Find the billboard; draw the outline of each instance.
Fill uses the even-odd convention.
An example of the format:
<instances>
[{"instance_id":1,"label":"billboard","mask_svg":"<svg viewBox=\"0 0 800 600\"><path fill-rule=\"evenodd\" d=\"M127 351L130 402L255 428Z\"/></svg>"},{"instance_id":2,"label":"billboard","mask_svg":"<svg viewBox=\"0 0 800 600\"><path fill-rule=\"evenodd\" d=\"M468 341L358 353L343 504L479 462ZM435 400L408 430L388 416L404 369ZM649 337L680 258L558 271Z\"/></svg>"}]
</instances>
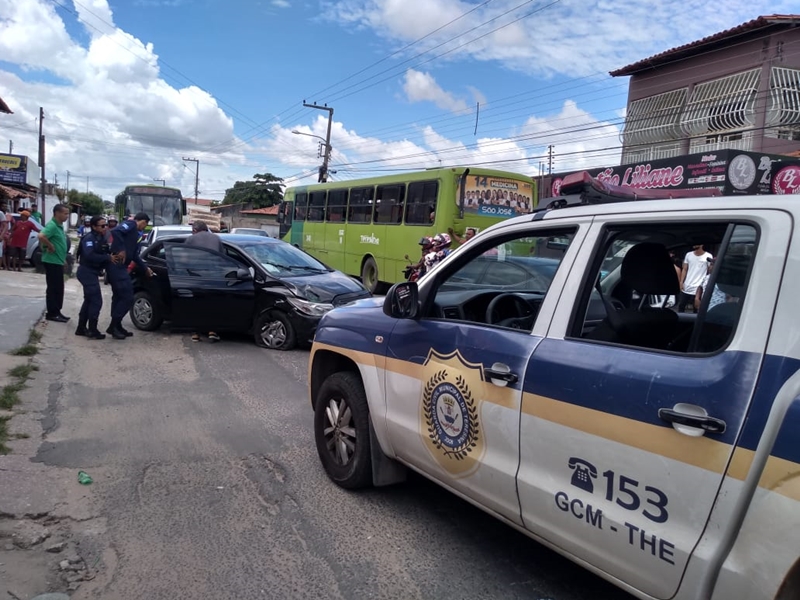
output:
<instances>
[{"instance_id":1,"label":"billboard","mask_svg":"<svg viewBox=\"0 0 800 600\"><path fill-rule=\"evenodd\" d=\"M7 154L0 154L0 183L5 184L25 185L27 181L28 160L26 156Z\"/></svg>"},{"instance_id":2,"label":"billboard","mask_svg":"<svg viewBox=\"0 0 800 600\"><path fill-rule=\"evenodd\" d=\"M512 217L529 213L536 201L533 195L533 184L531 180L521 180L483 175L471 175L466 178L464 193L464 208L465 212L486 216L499 217Z\"/></svg>"},{"instance_id":3,"label":"billboard","mask_svg":"<svg viewBox=\"0 0 800 600\"><path fill-rule=\"evenodd\" d=\"M781 161L793 160L786 156L727 149L717 151L687 155L610 167L586 170L592 177L610 184L641 189L703 189L716 188L724 195L748 195L773 193L771 187L773 165ZM550 190L551 196L558 196L563 178L570 173L552 175Z\"/></svg>"}]
</instances>

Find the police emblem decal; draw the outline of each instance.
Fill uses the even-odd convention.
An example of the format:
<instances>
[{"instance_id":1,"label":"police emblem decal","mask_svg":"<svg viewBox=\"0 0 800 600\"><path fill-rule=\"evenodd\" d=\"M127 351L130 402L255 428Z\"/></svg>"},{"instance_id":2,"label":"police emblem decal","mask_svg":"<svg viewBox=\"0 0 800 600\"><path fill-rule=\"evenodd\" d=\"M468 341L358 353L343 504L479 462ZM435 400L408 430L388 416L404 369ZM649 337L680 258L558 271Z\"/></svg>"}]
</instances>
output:
<instances>
[{"instance_id":1,"label":"police emblem decal","mask_svg":"<svg viewBox=\"0 0 800 600\"><path fill-rule=\"evenodd\" d=\"M443 453L445 457L462 461L478 444L480 431L478 423L477 410L472 394L464 378L457 374L453 383L447 380L447 370L443 369L433 374L425 386L423 393L423 411L428 435L434 447Z\"/></svg>"}]
</instances>

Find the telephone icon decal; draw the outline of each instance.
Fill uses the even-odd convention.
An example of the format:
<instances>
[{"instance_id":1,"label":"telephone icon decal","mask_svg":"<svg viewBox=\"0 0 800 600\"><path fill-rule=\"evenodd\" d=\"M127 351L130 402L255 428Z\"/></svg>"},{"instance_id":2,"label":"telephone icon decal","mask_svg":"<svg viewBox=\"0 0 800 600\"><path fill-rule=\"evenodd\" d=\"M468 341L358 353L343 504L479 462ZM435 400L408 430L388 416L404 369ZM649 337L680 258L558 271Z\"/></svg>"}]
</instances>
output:
<instances>
[{"instance_id":1,"label":"telephone icon decal","mask_svg":"<svg viewBox=\"0 0 800 600\"><path fill-rule=\"evenodd\" d=\"M597 470L595 466L586 460L576 457L570 457L568 465L574 472L571 478L571 485L590 493L593 493L593 484L592 479L597 478Z\"/></svg>"}]
</instances>

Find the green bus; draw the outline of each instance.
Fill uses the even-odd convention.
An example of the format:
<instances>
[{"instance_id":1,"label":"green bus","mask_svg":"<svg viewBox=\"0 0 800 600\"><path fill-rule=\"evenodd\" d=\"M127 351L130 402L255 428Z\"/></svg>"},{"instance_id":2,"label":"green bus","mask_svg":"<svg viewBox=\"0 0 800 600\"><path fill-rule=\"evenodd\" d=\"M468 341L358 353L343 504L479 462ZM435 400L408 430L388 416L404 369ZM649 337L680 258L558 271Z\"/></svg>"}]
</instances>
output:
<instances>
[{"instance_id":1,"label":"green bus","mask_svg":"<svg viewBox=\"0 0 800 600\"><path fill-rule=\"evenodd\" d=\"M187 214L186 203L182 196L180 189L147 184L136 184L126 186L124 190L115 197L115 212L120 219L139 212L146 212L151 218L149 227L168 225L180 225L183 221L183 217Z\"/></svg>"},{"instance_id":2,"label":"green bus","mask_svg":"<svg viewBox=\"0 0 800 600\"><path fill-rule=\"evenodd\" d=\"M537 202L536 183L531 177L516 173L472 167L432 169L409 173L287 188L279 210L280 238L301 248L331 267L360 278L369 291L376 292L384 285L403 280L407 254L415 263L420 257L420 238L454 230L461 237L469 226L481 231L500 220L532 212Z\"/></svg>"}]
</instances>

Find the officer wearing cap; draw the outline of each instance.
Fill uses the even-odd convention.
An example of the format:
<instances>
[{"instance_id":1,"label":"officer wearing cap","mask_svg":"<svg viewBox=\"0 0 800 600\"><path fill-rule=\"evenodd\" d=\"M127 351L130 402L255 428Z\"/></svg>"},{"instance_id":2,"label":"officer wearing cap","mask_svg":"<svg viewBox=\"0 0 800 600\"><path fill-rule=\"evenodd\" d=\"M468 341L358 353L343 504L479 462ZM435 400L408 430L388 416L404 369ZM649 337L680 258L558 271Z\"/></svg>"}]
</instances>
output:
<instances>
[{"instance_id":1,"label":"officer wearing cap","mask_svg":"<svg viewBox=\"0 0 800 600\"><path fill-rule=\"evenodd\" d=\"M139 255L139 236L150 221L150 217L144 212L140 212L121 223L111 231L112 239L110 249L112 258L111 263L108 267L108 278L112 288L111 323L106 332L112 335L114 339L121 340L133 334L122 327L122 320L131 308L134 300L132 283L128 270L129 263L133 262L150 277L153 273L142 260Z\"/></svg>"},{"instance_id":2,"label":"officer wearing cap","mask_svg":"<svg viewBox=\"0 0 800 600\"><path fill-rule=\"evenodd\" d=\"M101 269L109 267L111 260L108 244L106 240L106 219L101 216L93 216L90 221L90 230L80 239L77 255L80 263L77 272L77 277L84 289L84 300L80 310L78 324L75 335L87 337L91 339L103 339L107 337L99 331L97 327L99 316L102 306L102 296L98 280Z\"/></svg>"}]
</instances>

